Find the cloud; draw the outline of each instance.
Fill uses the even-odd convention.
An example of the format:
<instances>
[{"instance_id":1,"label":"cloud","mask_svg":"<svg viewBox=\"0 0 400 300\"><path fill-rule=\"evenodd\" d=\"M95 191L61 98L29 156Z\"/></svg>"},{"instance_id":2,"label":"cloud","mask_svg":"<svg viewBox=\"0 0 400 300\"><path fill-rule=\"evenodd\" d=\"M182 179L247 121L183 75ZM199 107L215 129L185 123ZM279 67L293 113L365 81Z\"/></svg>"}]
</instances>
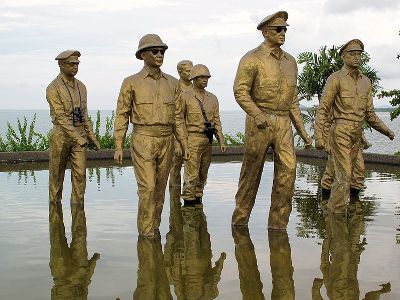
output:
<instances>
[{"instance_id":1,"label":"cloud","mask_svg":"<svg viewBox=\"0 0 400 300\"><path fill-rule=\"evenodd\" d=\"M325 1L325 5L324 9L326 13L334 13L347 14L355 11L366 10L371 10L375 12L386 10L399 8L400 4L398 1L388 0L365 0L359 1L337 0Z\"/></svg>"},{"instance_id":2,"label":"cloud","mask_svg":"<svg viewBox=\"0 0 400 300\"><path fill-rule=\"evenodd\" d=\"M182 1L166 0L160 0L144 1L140 0L118 1L112 1L112 3L107 0L87 0L83 1L79 0L71 0L67 1L61 0L2 0L0 7L7 8L41 7L51 7L58 9L61 7L67 8L65 7L71 8L77 11L90 11L95 12L104 11L108 12L113 11L118 11L129 10L137 8L148 8L166 6L174 6L181 5Z\"/></svg>"}]
</instances>

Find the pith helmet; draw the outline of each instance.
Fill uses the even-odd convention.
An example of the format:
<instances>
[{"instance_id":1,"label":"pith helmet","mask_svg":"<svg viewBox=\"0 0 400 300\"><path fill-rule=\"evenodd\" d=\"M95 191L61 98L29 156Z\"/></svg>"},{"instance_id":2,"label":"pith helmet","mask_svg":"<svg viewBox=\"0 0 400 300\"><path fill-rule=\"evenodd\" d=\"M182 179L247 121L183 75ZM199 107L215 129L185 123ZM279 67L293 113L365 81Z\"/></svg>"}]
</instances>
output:
<instances>
[{"instance_id":1,"label":"pith helmet","mask_svg":"<svg viewBox=\"0 0 400 300\"><path fill-rule=\"evenodd\" d=\"M72 56L76 57L76 61L78 61L79 63L78 57L82 56L81 55L81 53L79 51L75 50L66 50L62 52L54 59L57 60L63 60L68 58Z\"/></svg>"},{"instance_id":2,"label":"pith helmet","mask_svg":"<svg viewBox=\"0 0 400 300\"><path fill-rule=\"evenodd\" d=\"M211 75L208 68L204 65L200 64L196 64L198 65L194 65L191 69L190 75L189 79L191 80L199 76L202 76L211 77Z\"/></svg>"},{"instance_id":3,"label":"pith helmet","mask_svg":"<svg viewBox=\"0 0 400 300\"><path fill-rule=\"evenodd\" d=\"M342 46L339 51L339 55L343 55L342 54L345 50L346 52L353 51L364 51L364 44L358 39L353 39L349 41Z\"/></svg>"},{"instance_id":4,"label":"pith helmet","mask_svg":"<svg viewBox=\"0 0 400 300\"><path fill-rule=\"evenodd\" d=\"M136 52L136 58L141 59L142 59L140 55L141 52L148 48L159 47L166 49L168 49L168 46L164 43L163 43L161 39L158 35L154 34L147 34L141 38L138 45L138 49Z\"/></svg>"},{"instance_id":5,"label":"pith helmet","mask_svg":"<svg viewBox=\"0 0 400 300\"><path fill-rule=\"evenodd\" d=\"M258 24L257 29L261 31L264 26L264 25L273 26L289 26L286 21L288 20L288 13L285 11L279 11L275 13L267 16Z\"/></svg>"}]
</instances>

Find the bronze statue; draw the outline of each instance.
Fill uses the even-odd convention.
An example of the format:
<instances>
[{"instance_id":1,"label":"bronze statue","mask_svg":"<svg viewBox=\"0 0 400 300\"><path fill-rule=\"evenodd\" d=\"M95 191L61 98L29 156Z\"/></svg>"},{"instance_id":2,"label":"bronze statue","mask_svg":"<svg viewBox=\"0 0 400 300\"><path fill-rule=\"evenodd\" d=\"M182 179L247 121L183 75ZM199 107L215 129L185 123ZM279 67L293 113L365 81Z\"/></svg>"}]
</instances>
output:
<instances>
[{"instance_id":1,"label":"bronze statue","mask_svg":"<svg viewBox=\"0 0 400 300\"><path fill-rule=\"evenodd\" d=\"M232 218L232 225L247 225L255 200L260 181L267 149L272 146L274 153L274 178L272 190L268 227L272 229L286 229L291 211L296 171L296 160L292 128L292 122L307 146L311 145L312 141L305 130L298 103L296 87L297 75L297 65L295 59L281 48L285 41L287 26L288 12L280 11L264 18L257 27L262 33L265 39L261 45L247 53L241 60L239 64L233 88L236 101L247 114L245 131L246 137L243 162L236 197L236 205Z\"/></svg>"},{"instance_id":2,"label":"bronze statue","mask_svg":"<svg viewBox=\"0 0 400 300\"><path fill-rule=\"evenodd\" d=\"M350 184L350 197L358 197L360 190L364 188L365 172L365 167L362 149L368 149L370 145L366 139L363 131L361 138L361 146L355 161L353 165L352 174ZM324 173L321 180L322 193L324 197L329 196L332 185L334 178L334 163L331 155L328 154L328 157ZM326 140L329 141L329 137L328 135Z\"/></svg>"},{"instance_id":3,"label":"bronze statue","mask_svg":"<svg viewBox=\"0 0 400 300\"><path fill-rule=\"evenodd\" d=\"M80 299L88 299L88 288L96 266L96 262L100 257L99 253L94 253L92 257L88 260L87 241L87 233L86 220L84 206L80 204L71 204L72 223L71 228L72 236L72 240L69 247L65 233L65 228L63 220L62 203L50 203L49 210L50 251L50 262L49 264L54 283L51 292L51 300Z\"/></svg>"},{"instance_id":4,"label":"bronze statue","mask_svg":"<svg viewBox=\"0 0 400 300\"><path fill-rule=\"evenodd\" d=\"M375 115L373 104L371 90L371 81L364 75L359 72L358 68L361 61L361 56L364 49L363 43L357 39L353 39L342 46L339 53L344 62L344 66L341 70L330 75L326 83L316 116L315 132L316 142L316 148L325 149L332 157L335 175L329 200L327 206L331 212L340 213L345 213L349 201L350 187L353 165L360 150L363 119L373 128L392 139L394 139L394 133ZM333 111L333 123L330 129L329 136L329 143L326 142L323 136L324 126L329 120L332 109Z\"/></svg>"},{"instance_id":5,"label":"bronze statue","mask_svg":"<svg viewBox=\"0 0 400 300\"><path fill-rule=\"evenodd\" d=\"M172 162L174 137L174 132L182 147L184 160L188 158L187 144L184 130L175 126L175 98L178 91L178 83L177 79L161 71L160 68L163 63L165 50L169 47L155 34L147 34L140 39L136 54L137 58L144 61L144 66L140 72L125 78L122 84L117 105L114 130L115 146L116 148L114 158L118 163L122 163L123 155L123 146L129 121L134 125L130 144L134 169L138 187L139 203L137 222L139 234L149 236L154 236L154 232L159 228L164 201L165 190Z\"/></svg>"},{"instance_id":6,"label":"bronze statue","mask_svg":"<svg viewBox=\"0 0 400 300\"><path fill-rule=\"evenodd\" d=\"M209 70L205 65L198 64L192 67L190 74L190 78L193 82L193 87L181 92L178 99L178 105L176 123L186 128L190 160L185 161L184 174L184 182L182 196L186 205L201 204L204 187L206 183L208 171L211 161L213 135L215 135L219 143L222 152L226 151L219 112L219 105L217 97L205 89L211 76Z\"/></svg>"},{"instance_id":7,"label":"bronze statue","mask_svg":"<svg viewBox=\"0 0 400 300\"><path fill-rule=\"evenodd\" d=\"M174 145L174 153L172 165L169 180L169 184L170 190L176 187L181 187L181 172L183 161L182 150L179 142L175 138ZM179 75L178 88L178 93L179 93L188 89L191 88L192 84L190 80L190 71L193 66L192 62L188 60L182 60L177 65L177 70Z\"/></svg>"},{"instance_id":8,"label":"bronze statue","mask_svg":"<svg viewBox=\"0 0 400 300\"><path fill-rule=\"evenodd\" d=\"M91 122L89 121L87 109L87 93L85 85L75 77L78 71L80 52L75 50L67 50L62 52L55 58L58 62L60 73L50 84L46 90L46 97L50 107L50 115L54 126L51 131L49 145L49 198L50 202L60 202L62 197L63 184L67 162L69 159L71 166L71 178L72 184L71 203L83 203L86 185L86 145L89 139L94 145L97 151L100 146L94 134Z\"/></svg>"}]
</instances>

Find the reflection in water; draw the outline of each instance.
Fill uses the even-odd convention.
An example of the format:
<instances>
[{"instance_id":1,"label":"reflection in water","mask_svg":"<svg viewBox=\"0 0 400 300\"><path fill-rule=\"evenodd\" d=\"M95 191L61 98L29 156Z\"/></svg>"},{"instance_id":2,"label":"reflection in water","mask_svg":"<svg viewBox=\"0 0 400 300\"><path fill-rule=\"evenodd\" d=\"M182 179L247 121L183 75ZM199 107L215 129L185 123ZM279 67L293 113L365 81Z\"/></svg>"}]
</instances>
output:
<instances>
[{"instance_id":1,"label":"reflection in water","mask_svg":"<svg viewBox=\"0 0 400 300\"><path fill-rule=\"evenodd\" d=\"M315 278L313 283L312 292L312 300L318 300L322 299L320 288L325 285L328 298L331 300L341 299L358 300L360 295L359 285L357 276L360 257L367 244L365 237L361 239L361 235L364 233L366 220L363 208L363 204L360 200L349 204L347 215L341 214L326 213L325 217L326 233L326 238L323 239L321 254L321 264L320 266L323 278ZM390 283L382 284L381 290L371 291L366 294L364 299L379 299L380 295L390 291Z\"/></svg>"},{"instance_id":2,"label":"reflection in water","mask_svg":"<svg viewBox=\"0 0 400 300\"><path fill-rule=\"evenodd\" d=\"M293 270L291 255L291 250L287 233L286 231L269 229L268 234L270 253L270 263L272 279L272 290L270 299L276 300L281 299L295 299L295 294L293 276ZM239 272L240 286L243 298L249 300L266 299L262 291L263 286L260 279L260 275L257 264L257 259L255 253L254 246L251 240L248 228L241 226L232 226L232 233L235 244L235 254L238 265Z\"/></svg>"},{"instance_id":3,"label":"reflection in water","mask_svg":"<svg viewBox=\"0 0 400 300\"><path fill-rule=\"evenodd\" d=\"M297 178L300 179L304 178L309 183L313 183L317 188L317 192L311 191L309 189L309 185L305 185L303 189L301 186L296 188L293 199L296 210L299 214L298 218L299 218L296 228L298 237L322 239L326 237L325 226L325 221L321 204L327 201L321 193L321 175L325 167L301 164L297 169ZM379 205L378 199L375 197L368 197L362 196L363 200L360 205L364 216L365 221L372 221L375 215Z\"/></svg>"},{"instance_id":4,"label":"reflection in water","mask_svg":"<svg viewBox=\"0 0 400 300\"><path fill-rule=\"evenodd\" d=\"M216 299L219 293L217 286L220 280L224 261L226 257L226 253L221 253L213 268L212 265L212 254L210 236L207 229L207 224L206 217L203 211L203 207L180 207L180 192L179 188L171 191L170 206L170 230L166 236L165 253L165 269L167 273L169 282L174 288L177 299Z\"/></svg>"},{"instance_id":5,"label":"reflection in water","mask_svg":"<svg viewBox=\"0 0 400 300\"><path fill-rule=\"evenodd\" d=\"M133 299L142 300L152 299L156 300L173 299L170 291L167 277L165 272L164 261L161 244L161 239L159 231L155 229L155 233L154 237L147 237L139 235L137 246L138 262L137 283L137 287L133 294Z\"/></svg>"},{"instance_id":6,"label":"reflection in water","mask_svg":"<svg viewBox=\"0 0 400 300\"><path fill-rule=\"evenodd\" d=\"M101 256L96 252L89 261L88 259L87 244L87 233L85 213L83 205L71 204L72 224L71 228L72 234L72 240L69 247L65 234L65 230L61 203L51 203L49 207L50 254L50 268L54 283L51 292L51 299L69 300L72 299L88 299L88 287L91 281L97 261Z\"/></svg>"}]
</instances>

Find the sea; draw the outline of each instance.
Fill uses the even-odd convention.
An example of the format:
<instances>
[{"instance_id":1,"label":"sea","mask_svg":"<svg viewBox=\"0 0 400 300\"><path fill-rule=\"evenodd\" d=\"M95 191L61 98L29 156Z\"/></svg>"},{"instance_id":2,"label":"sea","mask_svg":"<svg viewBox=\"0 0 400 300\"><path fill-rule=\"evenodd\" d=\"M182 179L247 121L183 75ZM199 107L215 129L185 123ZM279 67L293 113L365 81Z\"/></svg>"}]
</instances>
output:
<instances>
[{"instance_id":1,"label":"sea","mask_svg":"<svg viewBox=\"0 0 400 300\"><path fill-rule=\"evenodd\" d=\"M18 118L22 123L26 116L28 127L36 114L35 128L36 132L42 133L46 133L51 129L52 125L50 119L48 110L0 110L0 135L4 138L6 137L7 129L7 122L16 129ZM374 130L366 129L365 134L367 139L372 146L364 152L387 154L393 154L396 152L400 151L400 118L391 121L389 112L377 112L378 117L392 130L396 133L396 138L392 141L385 136ZM222 110L220 113L224 133L234 135L238 132L244 133L245 123L245 113L241 110ZM101 121L100 132L104 131L106 117L109 117L113 114L111 110L100 110ZM96 121L97 110L88 111L93 121ZM309 126L308 125L307 131L311 134Z\"/></svg>"}]
</instances>

